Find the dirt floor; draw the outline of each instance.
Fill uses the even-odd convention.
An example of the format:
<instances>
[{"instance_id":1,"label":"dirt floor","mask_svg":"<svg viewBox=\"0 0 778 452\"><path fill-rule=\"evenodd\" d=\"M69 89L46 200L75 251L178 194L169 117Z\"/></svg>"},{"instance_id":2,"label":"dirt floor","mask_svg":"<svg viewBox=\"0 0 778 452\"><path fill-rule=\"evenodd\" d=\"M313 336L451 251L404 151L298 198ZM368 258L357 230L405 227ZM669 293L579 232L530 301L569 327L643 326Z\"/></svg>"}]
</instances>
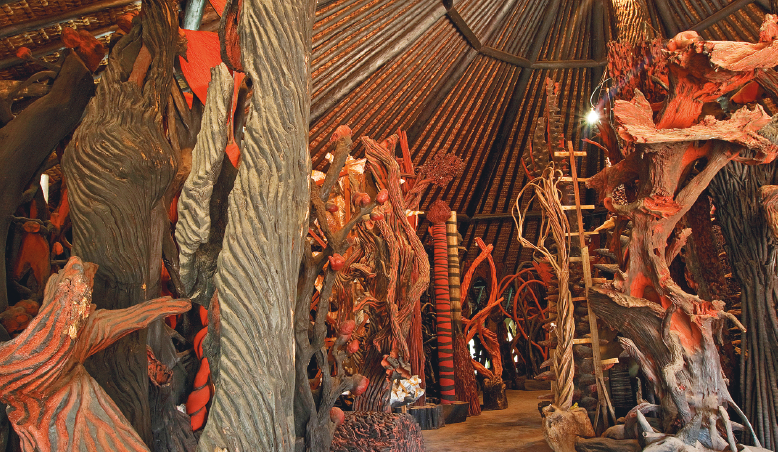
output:
<instances>
[{"instance_id":1,"label":"dirt floor","mask_svg":"<svg viewBox=\"0 0 778 452\"><path fill-rule=\"evenodd\" d=\"M529 391L507 390L508 409L499 411L483 411L480 416L470 417L465 423L452 424L440 429L423 431L427 452L552 452L543 436L540 416L537 407L538 401L537 397L550 391Z\"/></svg>"}]
</instances>

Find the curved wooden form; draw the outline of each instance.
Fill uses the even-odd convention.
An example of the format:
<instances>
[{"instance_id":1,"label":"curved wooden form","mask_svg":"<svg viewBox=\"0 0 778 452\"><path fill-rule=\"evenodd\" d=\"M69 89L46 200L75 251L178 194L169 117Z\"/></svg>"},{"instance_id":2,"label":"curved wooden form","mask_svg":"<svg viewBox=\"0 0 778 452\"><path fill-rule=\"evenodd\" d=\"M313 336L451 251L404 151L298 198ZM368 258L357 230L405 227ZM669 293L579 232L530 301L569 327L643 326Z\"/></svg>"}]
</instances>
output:
<instances>
[{"instance_id":1,"label":"curved wooden form","mask_svg":"<svg viewBox=\"0 0 778 452\"><path fill-rule=\"evenodd\" d=\"M591 302L596 315L628 337L627 350L641 365L662 402L663 435L646 430L645 442L656 449L699 445L720 451L733 442L728 428L726 440L717 430L717 422L729 427L729 421L722 413L728 405L742 415L729 394L713 337L721 323L714 320L727 318L743 329L735 317L723 311L724 303L719 300L704 300L683 290L671 277L669 267L689 234L675 233L677 224L720 170L732 160L750 164L768 163L776 159L775 125L758 104L753 110L745 107L733 112L728 119L719 121L710 116L700 119L703 105L750 81L759 68L774 65L778 59L778 40L757 43L703 42L692 32L684 32L669 42L666 55L669 81L667 97L655 120L653 108L640 91L635 88L633 101L616 101L614 109L619 134L627 145L623 152L625 159L588 180L588 184L599 188L609 209L633 222L627 266L617 273L613 285L593 292ZM635 183L637 187L635 200L624 204L613 203L613 190L622 183ZM777 18L768 15L766 25L775 24Z\"/></svg>"},{"instance_id":2,"label":"curved wooden form","mask_svg":"<svg viewBox=\"0 0 778 452\"><path fill-rule=\"evenodd\" d=\"M198 451L209 452L222 448L233 450L289 451L294 447L293 403L295 378L295 346L292 322L301 255L308 218L310 161L308 153L309 77L309 57L314 3L298 0L282 2L266 0L245 0L240 11L239 35L246 75L254 90L241 153L241 161L233 189L229 196L228 222L215 280L219 294L221 330L218 384L207 424L201 437Z\"/></svg>"},{"instance_id":3,"label":"curved wooden form","mask_svg":"<svg viewBox=\"0 0 778 452\"><path fill-rule=\"evenodd\" d=\"M96 266L71 256L64 269L50 279L47 285L43 308L24 332L12 340L0 345L0 400L8 405L9 420L21 439L22 449L30 452L38 450L77 451L145 451L149 450L116 405L86 370L83 364L88 357L104 349L117 340L158 319L188 311L191 305L187 300L155 299L127 309L113 310L94 310L91 295Z\"/></svg>"},{"instance_id":4,"label":"curved wooden form","mask_svg":"<svg viewBox=\"0 0 778 452\"><path fill-rule=\"evenodd\" d=\"M204 292L201 297L209 302L213 294L212 273L203 276L197 256L198 250L209 242L212 227L211 222L211 198L221 172L228 138L229 117L233 94L233 79L224 63L211 69L211 81L208 87L206 104L196 144L192 152L192 169L182 189L178 204L178 213L179 219L176 229L176 240L179 246L180 273L181 281L187 294L192 296L196 287Z\"/></svg>"},{"instance_id":5,"label":"curved wooden form","mask_svg":"<svg viewBox=\"0 0 778 452\"><path fill-rule=\"evenodd\" d=\"M6 282L6 264L5 247L12 216L18 207L24 191L40 166L59 142L75 129L87 104L94 93L95 87L91 73L87 67L75 53L70 53L65 59L59 72L48 94L35 102L0 129L0 159L3 163L3 167L0 171L0 186L4 187L0 195L0 243L4 245L0 247L0 311L8 306ZM47 133L39 133L44 126Z\"/></svg>"},{"instance_id":6,"label":"curved wooden form","mask_svg":"<svg viewBox=\"0 0 778 452\"><path fill-rule=\"evenodd\" d=\"M143 1L143 19L114 47L95 97L87 108L86 114L63 157L62 166L68 182L68 193L73 224L73 254L99 266L93 296L97 304L108 309L127 308L157 294L161 271L162 233L168 233L166 206L161 202L177 171L178 157L165 137L162 120L171 91L173 64L178 47L177 18L172 5L164 0ZM116 403L146 443L151 444L152 438L150 422L145 330L122 339L86 363L90 372Z\"/></svg>"}]
</instances>

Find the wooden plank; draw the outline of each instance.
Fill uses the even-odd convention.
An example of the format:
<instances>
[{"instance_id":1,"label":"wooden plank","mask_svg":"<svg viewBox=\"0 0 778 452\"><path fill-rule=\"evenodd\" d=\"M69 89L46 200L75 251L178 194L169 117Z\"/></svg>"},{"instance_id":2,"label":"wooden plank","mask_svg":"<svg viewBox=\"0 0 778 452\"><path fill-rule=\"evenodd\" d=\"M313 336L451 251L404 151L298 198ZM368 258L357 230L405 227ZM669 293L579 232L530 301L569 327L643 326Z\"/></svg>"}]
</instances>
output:
<instances>
[{"instance_id":1,"label":"wooden plank","mask_svg":"<svg viewBox=\"0 0 778 452\"><path fill-rule=\"evenodd\" d=\"M568 206L561 206L562 211L571 210L594 210L596 206L592 205L572 205Z\"/></svg>"}]
</instances>

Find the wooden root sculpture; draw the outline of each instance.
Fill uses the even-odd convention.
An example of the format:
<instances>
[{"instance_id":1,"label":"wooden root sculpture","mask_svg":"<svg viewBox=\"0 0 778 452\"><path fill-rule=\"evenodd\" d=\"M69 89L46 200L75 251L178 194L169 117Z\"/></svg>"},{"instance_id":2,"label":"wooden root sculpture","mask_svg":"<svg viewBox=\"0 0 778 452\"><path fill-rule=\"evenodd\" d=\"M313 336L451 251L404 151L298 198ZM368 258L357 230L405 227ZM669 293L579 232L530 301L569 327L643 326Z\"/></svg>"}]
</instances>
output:
<instances>
[{"instance_id":1,"label":"wooden root sculpture","mask_svg":"<svg viewBox=\"0 0 778 452\"><path fill-rule=\"evenodd\" d=\"M21 439L22 450L27 452L47 450L68 451L145 451L149 450L116 405L88 373L83 364L88 357L104 349L117 340L163 317L186 312L190 307L189 301L164 298L148 301L127 309L113 310L94 310L91 293L96 266L72 256L63 270L51 277L47 285L43 306L39 314L19 336L0 345L0 401L8 405L8 418Z\"/></svg>"},{"instance_id":2,"label":"wooden root sculpture","mask_svg":"<svg viewBox=\"0 0 778 452\"><path fill-rule=\"evenodd\" d=\"M706 117L699 120L703 105L751 80L758 69L778 63L778 41L756 43L705 42L687 32L672 40L668 59L669 91L655 122L651 106L638 89L632 102L617 101L614 110L620 137L627 146L624 160L602 171L587 183L605 196L605 206L633 223L627 266L617 273L612 285L594 290L590 298L591 307L601 319L624 334L626 349L640 364L656 394L660 397L664 433L646 432L638 438L652 450L720 450L735 446L725 408L730 407L742 416L729 393L713 338L721 319L728 318L743 328L732 315L722 311L723 301L708 302L686 292L671 278L669 266L680 250L687 234L673 234L677 223L686 214L714 176L732 159L753 165L772 161L778 152L778 148L768 137L775 136L775 126L760 106L739 109L723 120ZM611 195L620 184L637 183L636 200L625 204L615 204Z\"/></svg>"},{"instance_id":3,"label":"wooden root sculpture","mask_svg":"<svg viewBox=\"0 0 778 452\"><path fill-rule=\"evenodd\" d=\"M293 450L295 441L293 411L295 380L295 345L292 319L309 205L310 160L308 152L309 82L309 61L314 3L298 0L283 2L260 0L244 0L240 5L238 30L246 75L254 90L242 145L240 167L228 200L228 220L215 280L220 306L220 347L218 382L209 417L198 446L200 451L212 452L216 449L276 451Z\"/></svg>"}]
</instances>

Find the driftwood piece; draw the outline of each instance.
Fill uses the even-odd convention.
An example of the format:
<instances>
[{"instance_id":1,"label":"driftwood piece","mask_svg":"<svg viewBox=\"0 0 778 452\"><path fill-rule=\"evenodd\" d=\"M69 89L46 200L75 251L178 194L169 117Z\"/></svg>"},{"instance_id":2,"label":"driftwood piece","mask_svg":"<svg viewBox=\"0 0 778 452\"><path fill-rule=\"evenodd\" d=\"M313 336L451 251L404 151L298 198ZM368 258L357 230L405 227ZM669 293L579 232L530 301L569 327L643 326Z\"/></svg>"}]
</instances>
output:
<instances>
[{"instance_id":1,"label":"driftwood piece","mask_svg":"<svg viewBox=\"0 0 778 452\"><path fill-rule=\"evenodd\" d=\"M72 256L63 270L49 280L42 310L23 333L0 346L0 400L8 405L9 419L21 438L22 450L31 452L35 450L148 451L147 447L113 402L86 370L83 364L88 357L108 346L116 340L165 316L183 313L189 309L190 303L185 300L156 299L130 308L118 310L95 310L91 302L91 293L96 266Z\"/></svg>"},{"instance_id":2,"label":"driftwood piece","mask_svg":"<svg viewBox=\"0 0 778 452\"><path fill-rule=\"evenodd\" d=\"M178 157L163 134L162 115L166 109L173 77L173 63L178 47L177 21L172 5L163 0L143 1L143 19L113 47L109 63L83 121L65 152L61 165L68 181L69 199L73 224L73 253L99 266L93 296L100 306L110 309L131 307L158 293L161 270L162 238L168 231L167 209L162 200L176 173ZM144 441L150 445L152 440L149 406L145 331L139 331L122 339L87 362L87 368L120 408Z\"/></svg>"},{"instance_id":3,"label":"driftwood piece","mask_svg":"<svg viewBox=\"0 0 778 452\"><path fill-rule=\"evenodd\" d=\"M732 315L722 311L724 303L718 300L706 301L684 291L671 277L669 265L685 238L683 232L672 237L679 221L688 212L716 174L731 161L753 164L770 163L776 156L775 125L758 104L754 109L740 108L723 121L701 116L703 105L750 81L761 67L772 66L777 58L774 42L750 43L703 42L694 32L686 32L671 40L667 50L668 92L662 108L657 115L639 90L635 89L632 101L617 101L614 110L620 136L629 151L623 161L592 178L590 186L598 188L608 208L633 223L627 264L615 274L613 285L592 292L591 306L600 318L623 333L625 349L639 362L662 402L663 434L655 434L648 426L638 438L653 450L673 450L677 447L699 446L721 451L732 439L724 439L716 426L720 423L730 432L731 423L723 414L727 406L739 411L728 391L713 336L725 317L743 328ZM614 191L620 183L635 184L635 195L625 204L614 204ZM775 25L776 17L768 16L765 23Z\"/></svg>"},{"instance_id":4,"label":"driftwood piece","mask_svg":"<svg viewBox=\"0 0 778 452\"><path fill-rule=\"evenodd\" d=\"M551 448L556 452L574 452L577 437L588 438L596 436L590 420L586 409L581 407L562 409L553 405L547 405L542 411L544 430L544 437Z\"/></svg>"},{"instance_id":5,"label":"driftwood piece","mask_svg":"<svg viewBox=\"0 0 778 452\"><path fill-rule=\"evenodd\" d=\"M0 250L0 311L8 306L6 282L6 268L5 245L11 220L26 187L40 166L58 143L75 129L87 104L94 93L95 87L90 71L75 53L70 53L65 59L57 77L49 93L29 106L0 130L0 160L3 164L0 174L0 186L4 187L0 195L0 241L3 245ZM44 127L47 133L39 133Z\"/></svg>"},{"instance_id":6,"label":"driftwood piece","mask_svg":"<svg viewBox=\"0 0 778 452\"><path fill-rule=\"evenodd\" d=\"M237 177L229 197L228 222L215 280L219 293L221 328L218 386L206 426L201 437L198 451L210 452L218 448L237 450L286 451L294 447L293 403L295 379L294 358L295 350L292 317L309 201L310 160L308 155L309 59L314 3L301 1L277 2L246 0L242 4L238 30L246 74L254 88Z\"/></svg>"}]
</instances>

